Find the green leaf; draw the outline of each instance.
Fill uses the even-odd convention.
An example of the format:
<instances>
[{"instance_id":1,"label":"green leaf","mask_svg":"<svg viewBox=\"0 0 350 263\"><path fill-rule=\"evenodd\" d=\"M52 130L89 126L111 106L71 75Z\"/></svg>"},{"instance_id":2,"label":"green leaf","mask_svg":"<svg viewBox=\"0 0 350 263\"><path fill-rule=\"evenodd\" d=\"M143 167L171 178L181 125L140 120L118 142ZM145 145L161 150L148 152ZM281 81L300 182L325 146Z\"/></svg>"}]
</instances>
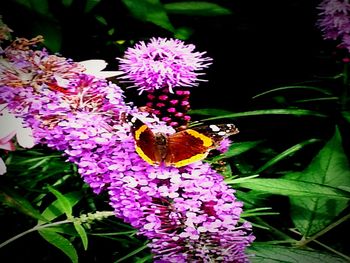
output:
<instances>
[{"instance_id":1,"label":"green leaf","mask_svg":"<svg viewBox=\"0 0 350 263\"><path fill-rule=\"evenodd\" d=\"M24 6L30 10L46 16L48 16L49 15L48 0L16 0L16 2Z\"/></svg>"},{"instance_id":2,"label":"green leaf","mask_svg":"<svg viewBox=\"0 0 350 263\"><path fill-rule=\"evenodd\" d=\"M136 260L135 263L146 263L153 262L153 255L149 254L150 255L147 255L142 258L137 258L137 262Z\"/></svg>"},{"instance_id":3,"label":"green leaf","mask_svg":"<svg viewBox=\"0 0 350 263\"><path fill-rule=\"evenodd\" d=\"M273 89L267 91L254 96L253 99L255 99L257 98L271 93L283 91L298 90L302 90L300 91L307 90L314 91L327 95L331 95L333 94L324 89L318 87L310 86L284 86L286 87L281 87Z\"/></svg>"},{"instance_id":4,"label":"green leaf","mask_svg":"<svg viewBox=\"0 0 350 263\"><path fill-rule=\"evenodd\" d=\"M236 184L243 183L241 182L252 180L250 179L255 178L259 176L260 175L250 175L252 176L241 177L233 179L225 179L225 182L228 184Z\"/></svg>"},{"instance_id":5,"label":"green leaf","mask_svg":"<svg viewBox=\"0 0 350 263\"><path fill-rule=\"evenodd\" d=\"M278 162L288 157L298 151L299 151L308 145L316 142L320 142L320 140L318 139L309 139L305 141L297 144L284 151L273 158L266 163L265 164L255 171L255 173L260 173L265 170L272 166Z\"/></svg>"},{"instance_id":6,"label":"green leaf","mask_svg":"<svg viewBox=\"0 0 350 263\"><path fill-rule=\"evenodd\" d=\"M341 113L343 117L348 123L349 125L350 123L350 111L342 111Z\"/></svg>"},{"instance_id":7,"label":"green leaf","mask_svg":"<svg viewBox=\"0 0 350 263\"><path fill-rule=\"evenodd\" d=\"M42 229L49 229L49 230L63 235L66 236L74 237L74 238L78 236L76 229L74 228L73 221L67 220L63 221L59 221L54 223L43 225L37 226L37 228Z\"/></svg>"},{"instance_id":8,"label":"green leaf","mask_svg":"<svg viewBox=\"0 0 350 263\"><path fill-rule=\"evenodd\" d=\"M87 0L86 3L84 11L85 13L89 13L93 8L101 2L101 0Z\"/></svg>"},{"instance_id":9,"label":"green leaf","mask_svg":"<svg viewBox=\"0 0 350 263\"><path fill-rule=\"evenodd\" d=\"M56 218L63 214L64 214L64 210L61 207L60 201L59 200L55 200L42 212L42 216L48 221L51 221ZM64 195L66 199L69 203L71 207L75 207L73 206L78 203L83 197L81 193L82 192L72 192ZM38 223L42 223L40 220Z\"/></svg>"},{"instance_id":10,"label":"green leaf","mask_svg":"<svg viewBox=\"0 0 350 263\"><path fill-rule=\"evenodd\" d=\"M75 221L74 224L74 226L81 239L85 250L87 250L88 246L88 240L87 235L85 229L80 223Z\"/></svg>"},{"instance_id":11,"label":"green leaf","mask_svg":"<svg viewBox=\"0 0 350 263\"><path fill-rule=\"evenodd\" d=\"M191 110L190 112L191 114L206 115L213 115L217 117L206 118L201 121L209 121L227 118L231 118L244 117L252 116L273 115L293 115L297 117L304 116L324 117L328 117L329 116L314 111L299 109L275 109L259 110L243 112L222 114L218 111L214 111L211 109L202 109L198 110Z\"/></svg>"},{"instance_id":12,"label":"green leaf","mask_svg":"<svg viewBox=\"0 0 350 263\"><path fill-rule=\"evenodd\" d=\"M148 245L146 244L142 246L130 252L130 253L123 257L115 261L116 263L119 262L125 261L127 259L146 249L148 248Z\"/></svg>"},{"instance_id":13,"label":"green leaf","mask_svg":"<svg viewBox=\"0 0 350 263\"><path fill-rule=\"evenodd\" d=\"M175 32L175 29L171 23L165 10L163 6L159 0L122 0L127 7L133 15L136 18L140 20L150 22L172 32Z\"/></svg>"},{"instance_id":14,"label":"green leaf","mask_svg":"<svg viewBox=\"0 0 350 263\"><path fill-rule=\"evenodd\" d=\"M95 18L98 22L105 26L109 25L108 24L107 20L102 16L96 15Z\"/></svg>"},{"instance_id":15,"label":"green leaf","mask_svg":"<svg viewBox=\"0 0 350 263\"><path fill-rule=\"evenodd\" d=\"M279 215L279 213L277 212L273 212L271 207L262 207L258 208L250 209L245 209L244 212L241 213L241 217L244 218L256 216L271 215Z\"/></svg>"},{"instance_id":16,"label":"green leaf","mask_svg":"<svg viewBox=\"0 0 350 263\"><path fill-rule=\"evenodd\" d=\"M246 252L249 254L254 254L255 256L248 257L252 263L301 263L305 262L310 263L344 263L348 261L334 255L325 253L320 251L299 249L286 247L275 245L253 244L252 246L247 248Z\"/></svg>"},{"instance_id":17,"label":"green leaf","mask_svg":"<svg viewBox=\"0 0 350 263\"><path fill-rule=\"evenodd\" d=\"M181 14L195 16L210 16L227 15L232 14L230 10L214 3L206 2L202 2L189 1L185 2L177 2L165 4L164 5L165 10L169 13L177 14Z\"/></svg>"},{"instance_id":18,"label":"green leaf","mask_svg":"<svg viewBox=\"0 0 350 263\"><path fill-rule=\"evenodd\" d=\"M180 27L178 28L177 28L174 34L174 37L178 39L185 40L186 40L193 34L193 30L191 28L185 27Z\"/></svg>"},{"instance_id":19,"label":"green leaf","mask_svg":"<svg viewBox=\"0 0 350 263\"><path fill-rule=\"evenodd\" d=\"M334 135L315 157L304 171L288 174L284 178L298 180L302 180L306 182L321 184L345 190L350 188L350 167L347 157L344 152L339 131L337 128ZM345 200L328 199L330 197L321 195L314 198L301 198L291 197L291 215L294 223L298 230L306 236L309 236L314 234L321 230L329 224L348 206L348 202Z\"/></svg>"},{"instance_id":20,"label":"green leaf","mask_svg":"<svg viewBox=\"0 0 350 263\"><path fill-rule=\"evenodd\" d=\"M339 101L339 97L333 96L331 97L321 97L306 99L301 99L295 100L295 103L303 103L316 102L320 102L331 101L335 102Z\"/></svg>"},{"instance_id":21,"label":"green leaf","mask_svg":"<svg viewBox=\"0 0 350 263\"><path fill-rule=\"evenodd\" d=\"M62 43L62 34L60 26L55 22L53 21L46 20L42 20L33 24L33 30L34 34L38 35L42 35L44 38L44 44L51 52L55 53L60 51Z\"/></svg>"},{"instance_id":22,"label":"green leaf","mask_svg":"<svg viewBox=\"0 0 350 263\"><path fill-rule=\"evenodd\" d=\"M58 205L57 207L66 214L68 218L72 216L72 206L67 198L58 191L52 187L50 186L48 186L49 191L55 195L58 201Z\"/></svg>"},{"instance_id":23,"label":"green leaf","mask_svg":"<svg viewBox=\"0 0 350 263\"><path fill-rule=\"evenodd\" d=\"M311 198L315 197L317 198L321 197L325 197L333 199L348 200L350 197L350 193L337 188L332 187L325 185L314 183L302 181L286 179L280 179L282 178L275 179L256 178L252 179L246 180L238 184L241 187L252 189L273 194L289 196L306 197Z\"/></svg>"},{"instance_id":24,"label":"green leaf","mask_svg":"<svg viewBox=\"0 0 350 263\"><path fill-rule=\"evenodd\" d=\"M66 7L70 7L72 4L74 0L62 0L62 4Z\"/></svg>"},{"instance_id":25,"label":"green leaf","mask_svg":"<svg viewBox=\"0 0 350 263\"><path fill-rule=\"evenodd\" d=\"M16 2L22 5L29 10L26 12L34 12L38 14L36 19L33 21L27 21L29 24L34 35L42 35L44 38L44 44L48 49L54 53L59 52L61 47L62 41L62 34L61 29L59 24L52 14L49 10L48 0L16 0Z\"/></svg>"},{"instance_id":26,"label":"green leaf","mask_svg":"<svg viewBox=\"0 0 350 263\"><path fill-rule=\"evenodd\" d=\"M0 199L1 203L9 206L16 209L17 210L24 214L36 219L46 221L46 220L40 213L36 208L34 208L28 200L14 190L12 189L7 188L6 185L3 180L2 180L0 184Z\"/></svg>"},{"instance_id":27,"label":"green leaf","mask_svg":"<svg viewBox=\"0 0 350 263\"><path fill-rule=\"evenodd\" d=\"M73 263L78 263L78 255L76 250L70 241L65 238L61 235L55 232L48 229L42 229L38 231L41 236L47 241L59 249L67 255Z\"/></svg>"},{"instance_id":28,"label":"green leaf","mask_svg":"<svg viewBox=\"0 0 350 263\"><path fill-rule=\"evenodd\" d=\"M229 164L225 164L224 167L223 167L219 170L217 171L221 174L226 178L228 178L232 177L232 169L230 165Z\"/></svg>"},{"instance_id":29,"label":"green leaf","mask_svg":"<svg viewBox=\"0 0 350 263\"><path fill-rule=\"evenodd\" d=\"M207 109L193 109L189 110L189 113L192 114L204 115L213 116L227 115L232 114L232 112L227 110L219 109L209 108L205 108Z\"/></svg>"},{"instance_id":30,"label":"green leaf","mask_svg":"<svg viewBox=\"0 0 350 263\"><path fill-rule=\"evenodd\" d=\"M228 150L222 154L219 155L214 157L209 161L211 162L215 162L222 159L237 156L256 147L256 146L262 142L262 140L258 141L253 141L239 142L231 144Z\"/></svg>"}]
</instances>

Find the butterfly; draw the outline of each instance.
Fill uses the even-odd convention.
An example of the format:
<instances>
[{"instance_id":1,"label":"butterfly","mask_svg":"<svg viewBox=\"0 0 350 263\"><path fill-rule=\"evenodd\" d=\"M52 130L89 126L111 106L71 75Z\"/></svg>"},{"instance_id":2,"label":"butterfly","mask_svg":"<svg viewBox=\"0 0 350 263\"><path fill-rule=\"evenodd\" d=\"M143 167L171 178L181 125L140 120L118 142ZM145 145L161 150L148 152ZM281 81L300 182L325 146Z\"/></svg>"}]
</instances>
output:
<instances>
[{"instance_id":1,"label":"butterfly","mask_svg":"<svg viewBox=\"0 0 350 263\"><path fill-rule=\"evenodd\" d=\"M143 160L152 165L157 166L164 164L166 166L180 167L202 160L207 157L210 151L217 148L224 138L238 133L239 131L234 124L218 124L204 125L186 129L171 134L167 134L159 132L154 132L143 122L138 118L131 115L127 117L127 118L131 128L130 129L135 141L135 148L137 153Z\"/></svg>"}]
</instances>

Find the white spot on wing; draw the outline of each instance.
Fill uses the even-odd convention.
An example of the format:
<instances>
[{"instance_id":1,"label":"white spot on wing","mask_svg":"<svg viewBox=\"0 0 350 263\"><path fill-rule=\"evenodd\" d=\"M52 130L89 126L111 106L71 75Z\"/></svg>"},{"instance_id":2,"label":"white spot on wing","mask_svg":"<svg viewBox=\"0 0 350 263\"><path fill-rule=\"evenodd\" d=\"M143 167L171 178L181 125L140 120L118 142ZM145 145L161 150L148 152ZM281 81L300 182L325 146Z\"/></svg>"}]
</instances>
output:
<instances>
[{"instance_id":1,"label":"white spot on wing","mask_svg":"<svg viewBox=\"0 0 350 263\"><path fill-rule=\"evenodd\" d=\"M217 132L221 130L220 129L217 125L211 125L209 126L210 128L213 132Z\"/></svg>"}]
</instances>

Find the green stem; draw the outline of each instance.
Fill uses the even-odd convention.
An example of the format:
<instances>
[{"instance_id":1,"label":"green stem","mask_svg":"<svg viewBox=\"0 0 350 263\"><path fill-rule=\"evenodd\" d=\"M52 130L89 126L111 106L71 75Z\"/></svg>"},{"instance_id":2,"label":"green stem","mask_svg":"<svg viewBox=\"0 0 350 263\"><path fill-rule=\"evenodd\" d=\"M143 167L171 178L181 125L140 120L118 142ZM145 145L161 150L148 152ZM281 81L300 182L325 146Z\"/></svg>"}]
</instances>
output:
<instances>
[{"instance_id":1,"label":"green stem","mask_svg":"<svg viewBox=\"0 0 350 263\"><path fill-rule=\"evenodd\" d=\"M328 250L339 256L343 258L349 262L350 262L350 257L330 247L316 240L313 240L313 242L314 242Z\"/></svg>"},{"instance_id":2,"label":"green stem","mask_svg":"<svg viewBox=\"0 0 350 263\"><path fill-rule=\"evenodd\" d=\"M282 231L270 225L264 220L259 217L256 217L255 220L256 223L260 225L264 226L269 229L270 234L274 235L276 237L275 240L278 240L274 242L279 242L279 241L288 243L293 244L297 241Z\"/></svg>"},{"instance_id":3,"label":"green stem","mask_svg":"<svg viewBox=\"0 0 350 263\"><path fill-rule=\"evenodd\" d=\"M73 221L69 220L64 220L62 221L56 222L48 224L38 225L19 234L11 238L0 244L0 248L1 248L18 239L19 238L24 236L25 235L38 230L54 226L62 224L70 223Z\"/></svg>"},{"instance_id":4,"label":"green stem","mask_svg":"<svg viewBox=\"0 0 350 263\"><path fill-rule=\"evenodd\" d=\"M350 219L350 214L348 214L346 215L335 222L331 224L319 232L317 233L313 236L304 240L299 242L298 245L300 247L304 246L309 243L309 242L314 241L319 237L330 231L332 229L349 219Z\"/></svg>"}]
</instances>

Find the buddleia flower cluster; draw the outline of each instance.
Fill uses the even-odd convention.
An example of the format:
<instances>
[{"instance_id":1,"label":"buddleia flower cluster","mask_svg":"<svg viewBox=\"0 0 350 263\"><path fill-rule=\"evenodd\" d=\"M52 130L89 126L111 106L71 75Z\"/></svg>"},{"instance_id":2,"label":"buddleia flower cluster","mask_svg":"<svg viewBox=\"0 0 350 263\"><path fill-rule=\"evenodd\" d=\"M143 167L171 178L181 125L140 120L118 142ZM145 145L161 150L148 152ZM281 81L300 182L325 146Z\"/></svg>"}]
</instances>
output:
<instances>
[{"instance_id":1,"label":"buddleia flower cluster","mask_svg":"<svg viewBox=\"0 0 350 263\"><path fill-rule=\"evenodd\" d=\"M190 108L189 99L191 88L197 86L200 81L206 81L198 77L204 74L201 71L212 64L212 59L205 56L205 52L196 52L194 44L186 44L182 41L177 39L156 38L152 38L147 42L141 41L133 47L128 48L122 58L116 58L120 61L119 68L124 74L120 79L126 79L132 83L131 87L136 87L141 93L146 92L148 101L146 105L154 114L158 116L170 126L185 128L191 118L187 113Z\"/></svg>"},{"instance_id":2,"label":"buddleia flower cluster","mask_svg":"<svg viewBox=\"0 0 350 263\"><path fill-rule=\"evenodd\" d=\"M320 10L319 15L317 22L317 25L322 31L324 39L331 40L336 40L339 42L339 46L350 52L350 4L348 0L324 0L319 4L318 9Z\"/></svg>"},{"instance_id":3,"label":"buddleia flower cluster","mask_svg":"<svg viewBox=\"0 0 350 263\"><path fill-rule=\"evenodd\" d=\"M0 101L2 113L5 109L20 123L20 127L30 129L33 145L44 145L61 152L67 160L75 164L82 178L96 194L107 193L115 215L138 230L138 234L147 237L155 262L249 262L249 257L244 250L255 240L249 222L240 222L243 204L234 196L235 190L226 185L222 177L206 163L200 161L180 168L148 165L136 152L134 139L130 132L130 125L121 118L125 112L139 117L153 129L162 131L173 132L178 125L172 126L159 114L151 115L147 112L142 112L126 102L122 88L105 78L122 73L124 79L130 77L141 90L147 91L148 95L164 87L162 83L166 82L169 94L174 94L183 87L193 86L198 75L195 71L206 66L209 60L202 58L202 53L193 53L193 47L177 40L154 39L154 58L168 57L162 65L162 60L155 59L156 66L149 59L149 49L139 48L145 44L141 43L127 52L125 60L121 59L120 72L102 74L88 68L88 63L79 63L65 57L51 54L40 46L43 39L40 37L32 39L18 38L3 49L0 60ZM147 81L153 69L161 69L154 79ZM143 78L149 86L138 86ZM170 105L168 99L163 98L166 105ZM130 69L135 60L134 68Z\"/></svg>"}]
</instances>

